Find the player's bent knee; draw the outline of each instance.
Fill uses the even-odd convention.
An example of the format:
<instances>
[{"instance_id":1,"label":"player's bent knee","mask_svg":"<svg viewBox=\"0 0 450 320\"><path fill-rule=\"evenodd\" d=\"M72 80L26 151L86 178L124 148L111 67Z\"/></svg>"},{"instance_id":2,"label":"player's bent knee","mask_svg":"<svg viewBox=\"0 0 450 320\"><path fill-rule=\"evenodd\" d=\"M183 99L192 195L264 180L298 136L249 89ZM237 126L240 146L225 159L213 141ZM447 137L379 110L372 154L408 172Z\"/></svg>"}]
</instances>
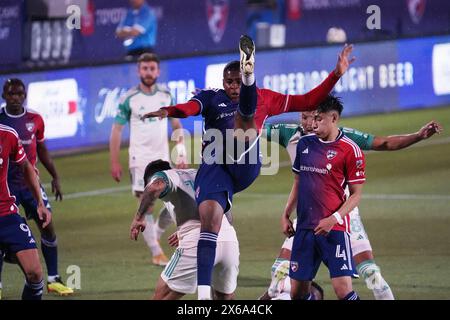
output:
<instances>
[{"instance_id":1,"label":"player's bent knee","mask_svg":"<svg viewBox=\"0 0 450 320\"><path fill-rule=\"evenodd\" d=\"M28 269L30 270L24 270L25 272L25 276L28 281L33 283L37 283L41 281L43 277L43 274L42 269L40 266L41 265Z\"/></svg>"}]
</instances>

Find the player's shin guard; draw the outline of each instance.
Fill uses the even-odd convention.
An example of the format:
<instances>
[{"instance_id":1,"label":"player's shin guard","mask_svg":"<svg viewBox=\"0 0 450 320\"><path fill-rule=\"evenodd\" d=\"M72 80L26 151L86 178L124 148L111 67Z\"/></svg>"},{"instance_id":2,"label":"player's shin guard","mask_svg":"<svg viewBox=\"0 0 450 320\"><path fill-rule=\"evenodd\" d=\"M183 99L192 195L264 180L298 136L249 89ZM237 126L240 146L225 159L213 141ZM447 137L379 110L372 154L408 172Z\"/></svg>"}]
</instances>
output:
<instances>
[{"instance_id":1,"label":"player's shin guard","mask_svg":"<svg viewBox=\"0 0 450 320\"><path fill-rule=\"evenodd\" d=\"M159 216L155 225L156 236L158 240L162 237L161 236L170 225L174 222L167 209L165 207L161 209Z\"/></svg>"},{"instance_id":2,"label":"player's shin guard","mask_svg":"<svg viewBox=\"0 0 450 320\"><path fill-rule=\"evenodd\" d=\"M238 110L241 115L245 118L248 118L253 116L256 110L257 101L257 97L256 84L254 81L253 85L249 86L242 84L240 90L240 97Z\"/></svg>"},{"instance_id":3,"label":"player's shin guard","mask_svg":"<svg viewBox=\"0 0 450 320\"><path fill-rule=\"evenodd\" d=\"M388 284L384 279L381 274L380 269L373 260L367 260L356 266L358 273L364 280L368 288L373 291L374 296L376 300L395 300L391 289Z\"/></svg>"},{"instance_id":4,"label":"player's shin guard","mask_svg":"<svg viewBox=\"0 0 450 320\"><path fill-rule=\"evenodd\" d=\"M352 291L346 295L342 300L360 300L359 296L358 295L355 291Z\"/></svg>"},{"instance_id":5,"label":"player's shin guard","mask_svg":"<svg viewBox=\"0 0 450 320\"><path fill-rule=\"evenodd\" d=\"M43 292L44 282L42 279L39 283L34 283L26 281L22 294L22 300L41 300Z\"/></svg>"},{"instance_id":6,"label":"player's shin guard","mask_svg":"<svg viewBox=\"0 0 450 320\"><path fill-rule=\"evenodd\" d=\"M197 255L197 264L198 268L197 270L198 292L198 300L211 300L211 284L212 274L215 258L217 242L217 234L210 232L201 232L200 237L198 242Z\"/></svg>"},{"instance_id":7,"label":"player's shin guard","mask_svg":"<svg viewBox=\"0 0 450 320\"><path fill-rule=\"evenodd\" d=\"M53 239L46 239L43 235L41 238L41 248L44 258L46 265L49 278L58 276L58 260L57 245L57 241L56 237Z\"/></svg>"},{"instance_id":8,"label":"player's shin guard","mask_svg":"<svg viewBox=\"0 0 450 320\"><path fill-rule=\"evenodd\" d=\"M155 224L152 215L146 215L146 227L142 234L144 239L152 254L153 257L158 256L162 254L163 253L160 244L158 243L155 228Z\"/></svg>"}]
</instances>

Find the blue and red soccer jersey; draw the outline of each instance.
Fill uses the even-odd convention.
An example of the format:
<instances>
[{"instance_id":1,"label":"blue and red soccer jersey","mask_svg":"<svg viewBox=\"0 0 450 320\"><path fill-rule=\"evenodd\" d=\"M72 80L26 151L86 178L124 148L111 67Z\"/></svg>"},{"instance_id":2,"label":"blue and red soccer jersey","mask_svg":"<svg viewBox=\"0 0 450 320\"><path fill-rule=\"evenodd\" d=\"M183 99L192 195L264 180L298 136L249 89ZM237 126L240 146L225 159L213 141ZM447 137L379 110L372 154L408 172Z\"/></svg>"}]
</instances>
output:
<instances>
[{"instance_id":1,"label":"blue and red soccer jersey","mask_svg":"<svg viewBox=\"0 0 450 320\"><path fill-rule=\"evenodd\" d=\"M328 217L338 210L346 200L345 189L347 185L354 184L361 184L365 182L365 161L363 153L357 144L340 132L338 137L335 141L329 142L322 141L315 135L308 135L301 138L298 143L297 148L296 158L292 169L295 173L300 175L300 179L298 195L297 214L298 220L297 229L315 229L321 219ZM347 215L343 225L336 224L333 228L333 230L350 232L350 227L348 221Z\"/></svg>"},{"instance_id":2,"label":"blue and red soccer jersey","mask_svg":"<svg viewBox=\"0 0 450 320\"><path fill-rule=\"evenodd\" d=\"M32 166L36 168L37 158L37 142L41 142L44 141L44 122L41 116L37 113L29 109L24 109L24 112L20 115L11 115L7 113L6 108L2 108L0 112L0 124L2 124L13 128L18 134L26 153L28 159ZM23 174L20 168L12 163L9 169L8 178L8 182L11 189L18 190L25 188L25 184Z\"/></svg>"},{"instance_id":3,"label":"blue and red soccer jersey","mask_svg":"<svg viewBox=\"0 0 450 320\"><path fill-rule=\"evenodd\" d=\"M13 164L14 163L18 165L22 164L26 159L26 153L20 142L17 132L13 129L4 125L0 125L0 217L1 217L17 213L18 209L15 203L15 197L10 192L7 181L9 163Z\"/></svg>"}]
</instances>

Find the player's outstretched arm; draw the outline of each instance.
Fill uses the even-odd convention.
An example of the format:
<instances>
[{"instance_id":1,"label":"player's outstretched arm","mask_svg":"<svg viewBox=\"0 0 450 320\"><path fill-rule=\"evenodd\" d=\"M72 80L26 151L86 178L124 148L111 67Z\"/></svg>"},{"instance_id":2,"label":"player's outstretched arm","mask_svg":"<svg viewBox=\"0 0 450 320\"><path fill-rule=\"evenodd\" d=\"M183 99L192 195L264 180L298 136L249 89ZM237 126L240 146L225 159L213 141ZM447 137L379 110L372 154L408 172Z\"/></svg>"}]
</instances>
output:
<instances>
[{"instance_id":1,"label":"player's outstretched arm","mask_svg":"<svg viewBox=\"0 0 450 320\"><path fill-rule=\"evenodd\" d=\"M131 224L130 231L130 238L133 240L137 240L139 233L144 231L146 226L145 217L146 213L152 213L155 201L159 198L160 194L164 191L167 185L162 179L156 179L145 187L144 191L142 195L141 202L137 212Z\"/></svg>"},{"instance_id":2,"label":"player's outstretched arm","mask_svg":"<svg viewBox=\"0 0 450 320\"><path fill-rule=\"evenodd\" d=\"M156 111L145 114L141 117L142 119L158 117L160 119L168 117L177 118L184 118L197 115L201 112L201 107L199 102L191 100L186 103L174 105L174 106L163 107Z\"/></svg>"},{"instance_id":3,"label":"player's outstretched arm","mask_svg":"<svg viewBox=\"0 0 450 320\"><path fill-rule=\"evenodd\" d=\"M346 44L338 56L338 60L335 68L323 82L313 89L305 94L291 95L280 94L270 90L264 89L260 89L260 93L266 101L269 109L269 115L272 116L287 112L291 112L314 111L323 100L327 97L341 77L348 69L351 63L355 62L355 57L350 58L354 46Z\"/></svg>"},{"instance_id":4,"label":"player's outstretched arm","mask_svg":"<svg viewBox=\"0 0 450 320\"><path fill-rule=\"evenodd\" d=\"M37 154L39 159L52 177L51 185L52 187L52 193L55 194L55 200L58 201L58 199L62 202L63 194L60 185L59 177L56 168L52 159L44 142L37 142Z\"/></svg>"},{"instance_id":5,"label":"player's outstretched arm","mask_svg":"<svg viewBox=\"0 0 450 320\"><path fill-rule=\"evenodd\" d=\"M429 138L435 134L439 134L443 129L441 125L435 121L431 121L426 124L418 131L414 133L409 134L397 135L393 135L385 137L383 136L375 136L372 145L372 150L383 151L393 151L402 149L410 146L416 143Z\"/></svg>"},{"instance_id":6,"label":"player's outstretched arm","mask_svg":"<svg viewBox=\"0 0 450 320\"><path fill-rule=\"evenodd\" d=\"M42 198L40 186L37 176L33 167L27 159L20 165L24 175L25 181L28 187L31 191L38 204L37 210L39 219L45 221L41 227L46 228L51 221L51 213L45 206Z\"/></svg>"}]
</instances>

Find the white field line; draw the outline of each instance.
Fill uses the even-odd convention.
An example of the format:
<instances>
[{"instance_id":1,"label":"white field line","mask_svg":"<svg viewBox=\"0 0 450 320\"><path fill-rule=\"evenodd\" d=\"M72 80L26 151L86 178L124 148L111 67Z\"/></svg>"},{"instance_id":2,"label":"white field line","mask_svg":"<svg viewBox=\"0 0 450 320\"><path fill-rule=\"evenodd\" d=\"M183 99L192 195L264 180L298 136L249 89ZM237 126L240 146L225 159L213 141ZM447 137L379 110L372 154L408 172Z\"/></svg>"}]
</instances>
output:
<instances>
[{"instance_id":1,"label":"white field line","mask_svg":"<svg viewBox=\"0 0 450 320\"><path fill-rule=\"evenodd\" d=\"M440 194L363 194L363 199L395 200L450 200L450 195ZM93 196L106 195L106 194L122 192L126 191L131 192L131 185L126 185L124 186L87 191L68 194L64 195L64 199L75 199ZM409 148L416 148L450 143L450 137L441 139L429 140L412 146ZM245 197L249 198L258 197L267 197L267 194L259 193L251 193L245 192L235 195L238 197ZM282 194L277 193L269 195L273 197L286 197L287 199L288 194ZM292 166L289 161L280 162L280 167ZM44 184L44 188L50 188L50 183Z\"/></svg>"}]
</instances>

